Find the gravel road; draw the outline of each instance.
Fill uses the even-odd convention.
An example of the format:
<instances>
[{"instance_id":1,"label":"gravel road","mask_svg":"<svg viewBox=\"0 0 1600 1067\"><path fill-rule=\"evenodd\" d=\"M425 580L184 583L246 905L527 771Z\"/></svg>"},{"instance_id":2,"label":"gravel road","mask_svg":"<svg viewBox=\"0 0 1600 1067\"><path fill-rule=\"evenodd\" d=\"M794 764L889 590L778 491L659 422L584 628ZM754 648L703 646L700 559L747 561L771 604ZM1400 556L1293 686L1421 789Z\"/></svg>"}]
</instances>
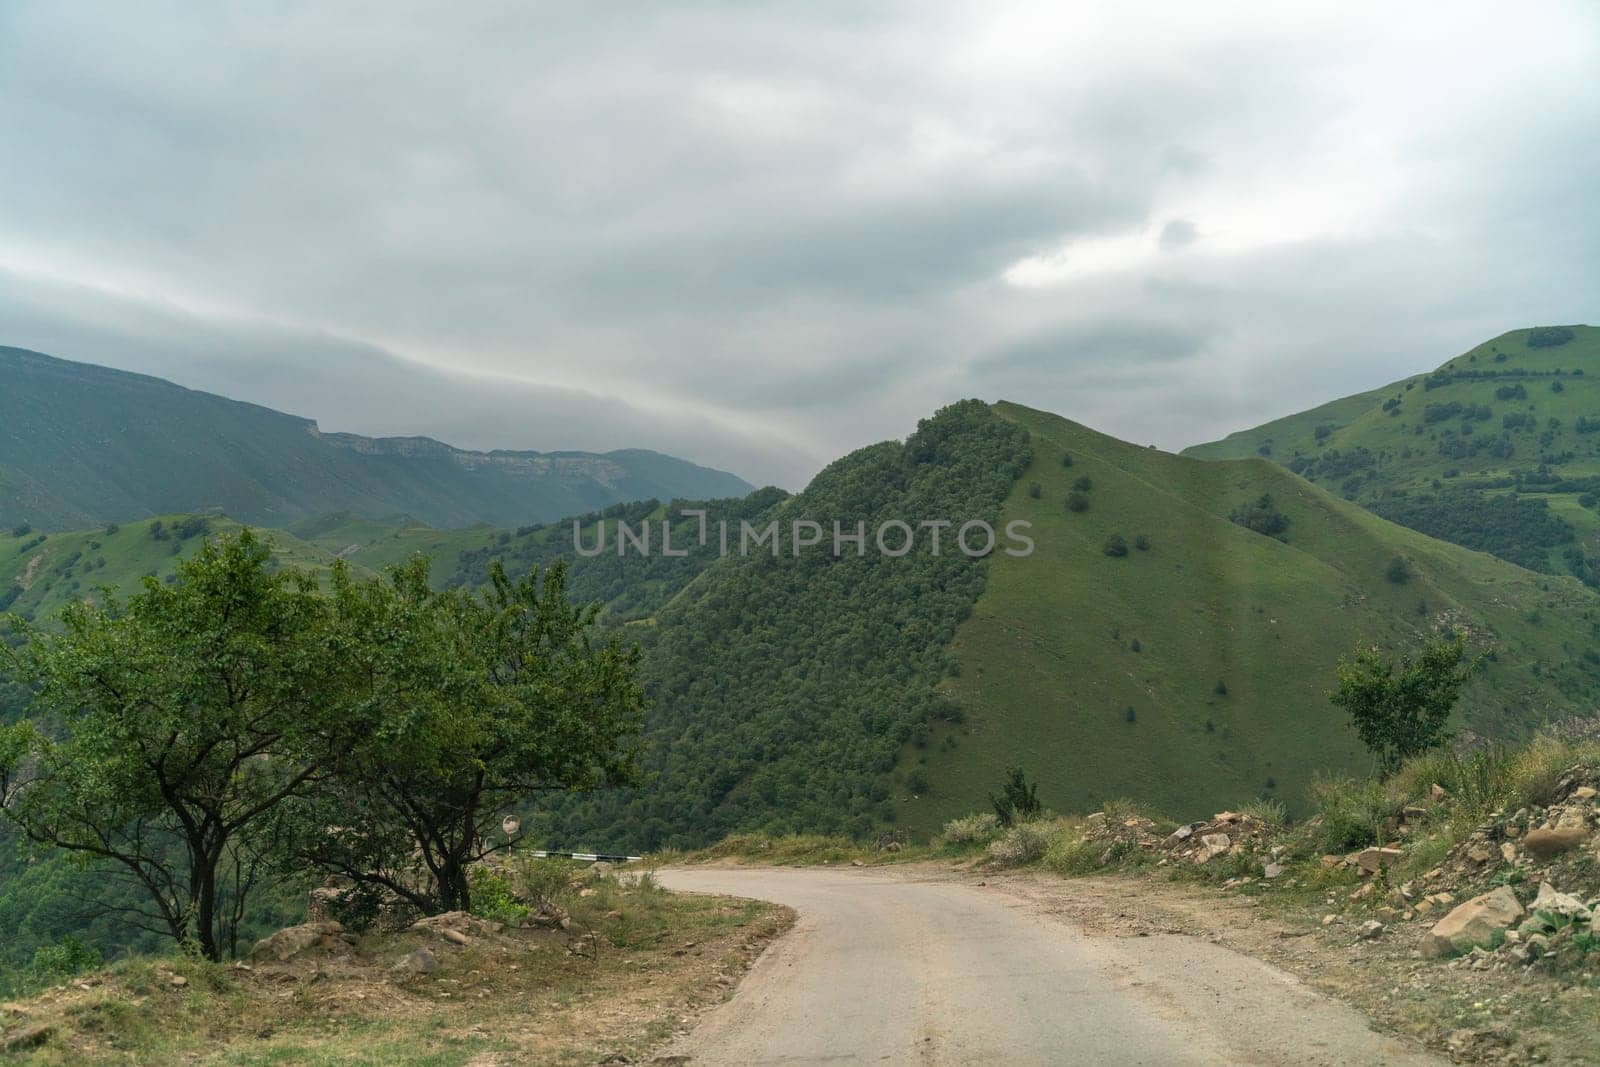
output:
<instances>
[{"instance_id":1,"label":"gravel road","mask_svg":"<svg viewBox=\"0 0 1600 1067\"><path fill-rule=\"evenodd\" d=\"M662 871L660 880L672 889L764 899L793 907L800 917L794 929L763 956L729 1002L714 1011L666 1054L688 1057L691 1065L853 1063L981 1064L1442 1064L1420 1047L1374 1033L1359 1014L1265 963L1196 938L1161 934L1145 937L1098 937L1042 913L1037 906L1004 888L903 870L698 868Z\"/></svg>"}]
</instances>

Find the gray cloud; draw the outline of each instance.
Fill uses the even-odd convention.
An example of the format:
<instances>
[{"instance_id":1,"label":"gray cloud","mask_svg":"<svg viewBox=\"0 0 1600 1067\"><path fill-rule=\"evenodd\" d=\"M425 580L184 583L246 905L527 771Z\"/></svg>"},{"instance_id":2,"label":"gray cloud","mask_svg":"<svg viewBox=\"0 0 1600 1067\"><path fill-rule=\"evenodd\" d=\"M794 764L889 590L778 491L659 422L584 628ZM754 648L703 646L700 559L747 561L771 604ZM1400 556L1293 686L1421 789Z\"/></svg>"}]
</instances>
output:
<instances>
[{"instance_id":1,"label":"gray cloud","mask_svg":"<svg viewBox=\"0 0 1600 1067\"><path fill-rule=\"evenodd\" d=\"M1433 365L1493 333L1534 322L1591 320L1600 262L1600 221L1592 211L1600 104L1600 14L1580 2L1506 15L1491 5L1463 7L1449 26L1395 20L1380 7L1198 13L1182 5L1122 16L1048 5L955 6L561 5L285 5L255 14L189 6L23 3L0 7L0 341L154 373L370 433L427 433L472 447L654 447L792 487L841 450L906 431L934 406L970 394L1047 405L1115 434L1174 448Z\"/></svg>"}]
</instances>

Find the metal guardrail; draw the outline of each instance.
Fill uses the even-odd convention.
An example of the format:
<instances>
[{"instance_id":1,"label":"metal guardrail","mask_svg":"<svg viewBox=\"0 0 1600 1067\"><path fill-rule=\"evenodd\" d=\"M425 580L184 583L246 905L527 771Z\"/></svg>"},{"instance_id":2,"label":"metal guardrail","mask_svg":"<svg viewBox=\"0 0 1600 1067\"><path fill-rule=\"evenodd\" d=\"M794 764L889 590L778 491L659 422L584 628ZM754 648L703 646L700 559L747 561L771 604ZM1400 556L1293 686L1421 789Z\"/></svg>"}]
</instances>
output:
<instances>
[{"instance_id":1,"label":"metal guardrail","mask_svg":"<svg viewBox=\"0 0 1600 1067\"><path fill-rule=\"evenodd\" d=\"M617 855L539 850L533 850L529 854L535 858L550 858L554 857L567 858L582 861L619 863L638 862L642 860L642 856Z\"/></svg>"}]
</instances>

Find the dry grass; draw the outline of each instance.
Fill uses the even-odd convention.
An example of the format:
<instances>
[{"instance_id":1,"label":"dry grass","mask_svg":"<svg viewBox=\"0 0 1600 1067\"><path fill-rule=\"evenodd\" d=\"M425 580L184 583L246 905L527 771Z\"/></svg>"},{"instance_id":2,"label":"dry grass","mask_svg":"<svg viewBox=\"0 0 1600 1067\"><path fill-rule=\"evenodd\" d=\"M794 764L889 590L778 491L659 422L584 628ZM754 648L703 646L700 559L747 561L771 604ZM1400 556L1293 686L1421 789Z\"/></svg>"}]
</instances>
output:
<instances>
[{"instance_id":1,"label":"dry grass","mask_svg":"<svg viewBox=\"0 0 1600 1067\"><path fill-rule=\"evenodd\" d=\"M248 969L181 958L132 960L0 1010L7 1035L34 1023L53 1028L46 1044L17 1056L17 1062L42 1065L183 1063L245 1065L294 1064L448 1065L587 1064L618 1054L636 1059L726 996L749 963L791 920L786 910L755 902L671 894L647 878L622 882L613 878L588 881L561 895L574 920L569 931L510 930L460 945L420 931L364 937L352 951L308 954L283 964L261 964ZM441 962L435 974L401 979L390 976L388 964L420 944Z\"/></svg>"}]
</instances>

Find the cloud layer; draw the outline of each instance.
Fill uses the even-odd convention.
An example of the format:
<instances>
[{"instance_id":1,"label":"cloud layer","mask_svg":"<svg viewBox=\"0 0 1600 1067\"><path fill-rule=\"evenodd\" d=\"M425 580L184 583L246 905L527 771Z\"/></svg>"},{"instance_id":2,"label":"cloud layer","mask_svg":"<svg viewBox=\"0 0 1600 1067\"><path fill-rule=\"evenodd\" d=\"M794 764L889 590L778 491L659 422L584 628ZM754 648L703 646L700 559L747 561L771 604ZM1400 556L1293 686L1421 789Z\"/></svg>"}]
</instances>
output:
<instances>
[{"instance_id":1,"label":"cloud layer","mask_svg":"<svg viewBox=\"0 0 1600 1067\"><path fill-rule=\"evenodd\" d=\"M1591 205L1600 159L1600 13L1589 3L1461 7L1447 20L1335 5L1184 6L950 5L525 5L288 5L258 16L202 6L17 3L0 14L0 341L150 373L316 417L330 430L431 434L468 447L578 448L653 447L793 487L842 450L904 432L937 405L971 394L1044 406L1124 437L1175 448L1434 365L1489 335L1524 324L1590 320L1600 274L1600 218Z\"/></svg>"}]
</instances>

